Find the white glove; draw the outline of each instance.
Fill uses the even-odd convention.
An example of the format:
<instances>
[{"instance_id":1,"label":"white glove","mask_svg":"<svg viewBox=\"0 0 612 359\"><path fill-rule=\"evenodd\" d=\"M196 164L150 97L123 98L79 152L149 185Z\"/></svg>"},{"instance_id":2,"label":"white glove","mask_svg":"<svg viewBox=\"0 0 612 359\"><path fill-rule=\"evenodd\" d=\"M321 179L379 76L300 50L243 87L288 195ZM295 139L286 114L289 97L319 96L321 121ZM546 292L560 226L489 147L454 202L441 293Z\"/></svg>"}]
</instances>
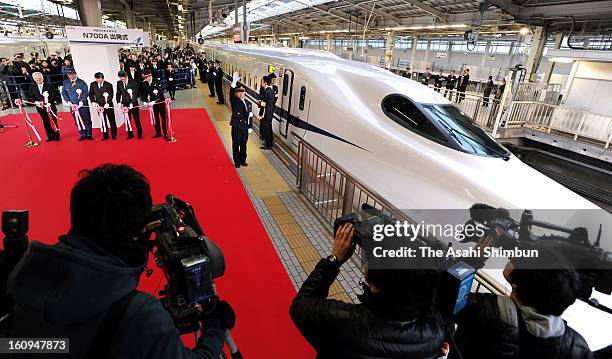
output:
<instances>
[{"instance_id":1,"label":"white glove","mask_svg":"<svg viewBox=\"0 0 612 359\"><path fill-rule=\"evenodd\" d=\"M109 104L107 103L106 104L105 103L103 107L105 108L103 109L108 109L109 108Z\"/></svg>"},{"instance_id":2,"label":"white glove","mask_svg":"<svg viewBox=\"0 0 612 359\"><path fill-rule=\"evenodd\" d=\"M79 101L78 104L79 107L82 107L83 105L83 101Z\"/></svg>"},{"instance_id":3,"label":"white glove","mask_svg":"<svg viewBox=\"0 0 612 359\"><path fill-rule=\"evenodd\" d=\"M42 102L40 101L35 101L35 105L38 107L42 107L40 108L44 107L42 106Z\"/></svg>"},{"instance_id":4,"label":"white glove","mask_svg":"<svg viewBox=\"0 0 612 359\"><path fill-rule=\"evenodd\" d=\"M133 108L133 104L131 102L129 105L129 109L132 109Z\"/></svg>"},{"instance_id":5,"label":"white glove","mask_svg":"<svg viewBox=\"0 0 612 359\"><path fill-rule=\"evenodd\" d=\"M253 117L253 113L251 112L250 112L248 117L251 118Z\"/></svg>"},{"instance_id":6,"label":"white glove","mask_svg":"<svg viewBox=\"0 0 612 359\"><path fill-rule=\"evenodd\" d=\"M156 96L158 94L158 90L156 89L154 89L153 92Z\"/></svg>"},{"instance_id":7,"label":"white glove","mask_svg":"<svg viewBox=\"0 0 612 359\"><path fill-rule=\"evenodd\" d=\"M253 129L251 128L249 128L248 131L249 134L253 132Z\"/></svg>"},{"instance_id":8,"label":"white glove","mask_svg":"<svg viewBox=\"0 0 612 359\"><path fill-rule=\"evenodd\" d=\"M168 78L168 81L173 81L173 78Z\"/></svg>"},{"instance_id":9,"label":"white glove","mask_svg":"<svg viewBox=\"0 0 612 359\"><path fill-rule=\"evenodd\" d=\"M238 80L239 82L241 78L238 72L234 72L232 76L232 82L231 86L232 88L236 88Z\"/></svg>"}]
</instances>

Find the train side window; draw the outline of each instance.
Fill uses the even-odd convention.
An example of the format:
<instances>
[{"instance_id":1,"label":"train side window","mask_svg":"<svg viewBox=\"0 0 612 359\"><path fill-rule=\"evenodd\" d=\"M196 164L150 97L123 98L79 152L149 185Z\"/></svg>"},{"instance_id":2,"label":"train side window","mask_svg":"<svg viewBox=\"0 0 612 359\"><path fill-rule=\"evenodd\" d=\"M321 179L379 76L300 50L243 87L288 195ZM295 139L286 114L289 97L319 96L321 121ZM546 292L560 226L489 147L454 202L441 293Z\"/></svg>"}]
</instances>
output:
<instances>
[{"instance_id":1,"label":"train side window","mask_svg":"<svg viewBox=\"0 0 612 359\"><path fill-rule=\"evenodd\" d=\"M438 142L447 142L448 140L428 118L421 112L419 108L415 105L407 98L401 95L389 95L382 100L382 108L385 114L395 122L406 128L423 136Z\"/></svg>"},{"instance_id":2,"label":"train side window","mask_svg":"<svg viewBox=\"0 0 612 359\"><path fill-rule=\"evenodd\" d=\"M259 89L259 85L257 76L255 76L254 79L254 83L255 91L258 91Z\"/></svg>"},{"instance_id":3,"label":"train side window","mask_svg":"<svg viewBox=\"0 0 612 359\"><path fill-rule=\"evenodd\" d=\"M288 94L289 78L288 74L286 72L283 77L283 96L285 96Z\"/></svg>"},{"instance_id":4,"label":"train side window","mask_svg":"<svg viewBox=\"0 0 612 359\"><path fill-rule=\"evenodd\" d=\"M305 110L304 109L306 94L306 87L304 86L302 86L300 91L299 110L301 111Z\"/></svg>"}]
</instances>

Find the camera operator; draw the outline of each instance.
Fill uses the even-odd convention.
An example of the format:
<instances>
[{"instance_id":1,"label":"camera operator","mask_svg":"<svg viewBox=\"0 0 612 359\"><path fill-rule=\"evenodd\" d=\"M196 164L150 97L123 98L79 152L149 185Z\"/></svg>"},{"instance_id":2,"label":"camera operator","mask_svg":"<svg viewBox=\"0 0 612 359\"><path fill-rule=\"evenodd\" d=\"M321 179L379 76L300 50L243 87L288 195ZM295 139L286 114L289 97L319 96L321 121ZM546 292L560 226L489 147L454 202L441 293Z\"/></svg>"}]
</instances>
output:
<instances>
[{"instance_id":1,"label":"camera operator","mask_svg":"<svg viewBox=\"0 0 612 359\"><path fill-rule=\"evenodd\" d=\"M85 170L72 190L70 201L71 227L67 235L60 236L59 243L52 246L33 241L29 250L13 271L8 284L9 292L15 303L12 337L69 338L70 358L218 358L223 347L226 329L232 328L235 317L229 305L222 301L202 320L204 331L192 351L185 347L169 313L163 307L159 300L151 295L135 290L147 262L150 245L146 234L151 225L147 220L153 207L149 183L143 175L127 165L104 164L91 170Z\"/></svg>"},{"instance_id":2,"label":"camera operator","mask_svg":"<svg viewBox=\"0 0 612 359\"><path fill-rule=\"evenodd\" d=\"M458 326L455 337L456 348L452 346L449 358L483 359L488 358L556 358L573 359L598 357L593 355L583 337L569 326L561 317L562 313L577 300L580 278L574 269L533 269L534 262L527 265L526 260L557 261L564 260L551 251L540 250L540 259L520 259L514 258L506 264L503 274L512 287L511 296L500 296L488 293L471 293L467 307L455 318ZM484 237L477 243L477 247L483 248L492 246L500 232Z\"/></svg>"},{"instance_id":3,"label":"camera operator","mask_svg":"<svg viewBox=\"0 0 612 359\"><path fill-rule=\"evenodd\" d=\"M411 269L372 269L364 271L366 282L363 286L364 292L360 297L361 304L351 304L335 300L326 299L331 285L338 275L340 266L350 258L357 246L353 240L354 230L352 224L345 224L337 230L331 255L325 259L321 259L300 289L290 308L290 314L296 326L318 353L317 358L437 358L442 355L445 335L445 325L440 315L426 298L430 296L435 282L435 275L431 270Z\"/></svg>"}]
</instances>

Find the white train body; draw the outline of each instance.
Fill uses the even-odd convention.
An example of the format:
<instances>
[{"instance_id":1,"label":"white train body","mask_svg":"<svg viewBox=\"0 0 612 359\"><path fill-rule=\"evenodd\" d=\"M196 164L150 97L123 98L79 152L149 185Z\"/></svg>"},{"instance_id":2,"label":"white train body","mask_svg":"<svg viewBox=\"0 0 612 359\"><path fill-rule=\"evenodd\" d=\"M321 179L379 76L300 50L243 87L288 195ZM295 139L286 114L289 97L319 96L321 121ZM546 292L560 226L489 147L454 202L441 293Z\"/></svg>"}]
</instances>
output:
<instances>
[{"instance_id":1,"label":"white train body","mask_svg":"<svg viewBox=\"0 0 612 359\"><path fill-rule=\"evenodd\" d=\"M12 60L15 53L24 53L26 59L29 59L31 53L38 52L41 58L45 59L52 53L56 53L63 57L65 56L69 48L69 42L65 39L51 39L53 40L38 38L14 38L6 37L4 38L0 38L0 57L5 57Z\"/></svg>"},{"instance_id":2,"label":"white train body","mask_svg":"<svg viewBox=\"0 0 612 359\"><path fill-rule=\"evenodd\" d=\"M283 119L276 113L273 124L274 134L295 149L292 132L297 133L361 181L399 208L427 209L432 208L467 208L478 202L509 208L526 209L577 209L598 208L592 203L526 165L512 154L506 161L498 156L485 156L461 151L438 143L404 127L386 115L380 104L387 95L400 94L418 104L452 106L450 102L440 94L416 82L393 74L383 69L359 62L344 60L326 52L313 50L264 48L250 46L220 45L205 48L209 58L217 59L228 65L228 70L242 72L242 82L251 89L249 96L258 91L256 84L272 65L277 70L279 93L277 106L283 109ZM287 121L287 112L294 121Z\"/></svg>"}]
</instances>

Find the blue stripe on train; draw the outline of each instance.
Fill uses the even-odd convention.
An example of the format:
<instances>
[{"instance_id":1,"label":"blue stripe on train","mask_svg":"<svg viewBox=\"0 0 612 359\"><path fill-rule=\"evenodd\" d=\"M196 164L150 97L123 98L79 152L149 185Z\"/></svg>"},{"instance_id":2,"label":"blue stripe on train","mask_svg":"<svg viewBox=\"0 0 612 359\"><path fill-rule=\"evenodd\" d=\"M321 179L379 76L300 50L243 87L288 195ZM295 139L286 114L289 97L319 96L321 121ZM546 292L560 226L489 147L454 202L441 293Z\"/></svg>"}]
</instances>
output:
<instances>
[{"instance_id":1,"label":"blue stripe on train","mask_svg":"<svg viewBox=\"0 0 612 359\"><path fill-rule=\"evenodd\" d=\"M286 110L278 106L275 106L275 112L280 118L285 120L295 127L326 136L343 142L352 145L361 149L365 150L365 149L336 135L318 127L311 124L291 114ZM255 91L241 82L241 83L245 88L247 94L255 100L259 100L260 98L259 94ZM225 73L225 78L228 82L232 83L232 77Z\"/></svg>"}]
</instances>

